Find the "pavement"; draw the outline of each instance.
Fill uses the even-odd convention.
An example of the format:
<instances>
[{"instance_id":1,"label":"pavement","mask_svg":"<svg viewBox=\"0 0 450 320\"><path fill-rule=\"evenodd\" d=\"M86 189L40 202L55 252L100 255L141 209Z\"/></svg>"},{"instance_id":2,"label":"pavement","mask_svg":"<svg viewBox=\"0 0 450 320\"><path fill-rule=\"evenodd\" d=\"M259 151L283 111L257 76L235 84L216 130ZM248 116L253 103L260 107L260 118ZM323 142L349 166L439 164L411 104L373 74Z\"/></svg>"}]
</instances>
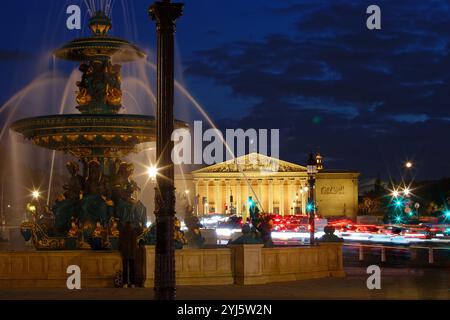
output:
<instances>
[{"instance_id":1,"label":"pavement","mask_svg":"<svg viewBox=\"0 0 450 320\"><path fill-rule=\"evenodd\" d=\"M347 276L343 278L329 278L246 286L231 285L219 286L178 286L177 291L177 299L182 300L277 300L332 299L343 300L354 299L401 300L405 299L436 300L450 300L450 270L446 268L423 268L422 269L381 267L381 290L369 290L365 284L369 275L364 267L349 267L345 269ZM0 300L153 300L153 290L142 288L116 288L71 290L65 289L0 289Z\"/></svg>"}]
</instances>

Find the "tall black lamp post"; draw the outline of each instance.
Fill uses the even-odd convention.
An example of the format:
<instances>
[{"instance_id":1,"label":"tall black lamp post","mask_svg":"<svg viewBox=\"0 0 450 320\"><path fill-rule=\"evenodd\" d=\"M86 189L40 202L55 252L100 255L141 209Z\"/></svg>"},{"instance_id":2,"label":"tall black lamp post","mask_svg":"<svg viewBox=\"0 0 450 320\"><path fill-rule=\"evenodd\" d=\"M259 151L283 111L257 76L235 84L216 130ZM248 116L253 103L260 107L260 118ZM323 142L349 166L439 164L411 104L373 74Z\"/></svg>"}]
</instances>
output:
<instances>
[{"instance_id":1,"label":"tall black lamp post","mask_svg":"<svg viewBox=\"0 0 450 320\"><path fill-rule=\"evenodd\" d=\"M307 209L309 212L310 237L310 245L314 245L315 239L314 237L315 235L315 182L317 171L317 163L316 159L312 153L310 153L309 158L307 164L307 169L309 188Z\"/></svg>"},{"instance_id":2,"label":"tall black lamp post","mask_svg":"<svg viewBox=\"0 0 450 320\"><path fill-rule=\"evenodd\" d=\"M157 30L157 101L156 122L157 126L156 139L156 155L158 170L156 180L157 186L155 196L156 236L155 269L155 281L154 286L156 300L174 300L176 295L175 252L174 232L175 204L174 167L171 155L174 144L171 140L171 136L174 129L174 35L176 26L175 21L183 14L183 3L172 3L168 0L155 2L149 9L150 17L156 22Z\"/></svg>"}]
</instances>

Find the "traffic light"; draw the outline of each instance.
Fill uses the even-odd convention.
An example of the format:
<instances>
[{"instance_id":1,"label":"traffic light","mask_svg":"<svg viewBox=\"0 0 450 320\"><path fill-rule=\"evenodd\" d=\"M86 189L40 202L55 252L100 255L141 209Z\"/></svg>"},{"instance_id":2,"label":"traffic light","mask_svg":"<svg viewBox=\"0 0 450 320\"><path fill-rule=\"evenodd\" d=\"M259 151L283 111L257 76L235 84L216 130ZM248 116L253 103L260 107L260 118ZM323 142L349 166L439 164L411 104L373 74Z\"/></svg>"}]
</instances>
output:
<instances>
[{"instance_id":1,"label":"traffic light","mask_svg":"<svg viewBox=\"0 0 450 320\"><path fill-rule=\"evenodd\" d=\"M249 196L248 203L249 209L253 208L254 204L254 202L251 196Z\"/></svg>"}]
</instances>

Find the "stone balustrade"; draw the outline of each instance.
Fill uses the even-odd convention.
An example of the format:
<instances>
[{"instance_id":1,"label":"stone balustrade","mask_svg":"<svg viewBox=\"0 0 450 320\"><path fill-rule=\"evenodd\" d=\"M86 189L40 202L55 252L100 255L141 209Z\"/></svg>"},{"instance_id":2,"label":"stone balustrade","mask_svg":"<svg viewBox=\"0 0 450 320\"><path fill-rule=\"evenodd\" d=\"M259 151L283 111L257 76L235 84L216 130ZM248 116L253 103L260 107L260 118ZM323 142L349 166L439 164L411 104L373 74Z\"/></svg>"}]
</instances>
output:
<instances>
[{"instance_id":1,"label":"stone balustrade","mask_svg":"<svg viewBox=\"0 0 450 320\"><path fill-rule=\"evenodd\" d=\"M263 248L263 245L233 245L228 248L218 249L185 249L176 251L177 285L210 285L233 284L246 285L299 280L326 277L341 277L345 276L342 257L342 243L323 243L313 247L289 247ZM154 247L148 246L146 250L146 264L145 287L152 287L154 279Z\"/></svg>"},{"instance_id":2,"label":"stone balustrade","mask_svg":"<svg viewBox=\"0 0 450 320\"><path fill-rule=\"evenodd\" d=\"M323 243L313 247L287 247L265 248L261 245L234 245L226 248L208 249L188 249L176 250L176 269L178 285L228 285L232 284L245 285L298 280L325 277L340 277L344 276L342 257L342 243ZM44 287L51 288L66 287L67 275L66 270L69 265L78 265L81 269L82 288L93 287L113 287L115 274L122 269L120 254L116 252L79 251L44 251L22 252L0 252L0 288L29 288ZM145 251L144 287L152 287L154 280L154 266L155 246L146 246Z\"/></svg>"},{"instance_id":3,"label":"stone balustrade","mask_svg":"<svg viewBox=\"0 0 450 320\"><path fill-rule=\"evenodd\" d=\"M80 267L82 288L93 287L112 287L114 278L117 272L122 269L121 255L117 252L101 252L76 250L78 251L44 251L22 252L0 252L0 288L65 288L68 276L67 271L67 267L71 265L76 265Z\"/></svg>"}]
</instances>

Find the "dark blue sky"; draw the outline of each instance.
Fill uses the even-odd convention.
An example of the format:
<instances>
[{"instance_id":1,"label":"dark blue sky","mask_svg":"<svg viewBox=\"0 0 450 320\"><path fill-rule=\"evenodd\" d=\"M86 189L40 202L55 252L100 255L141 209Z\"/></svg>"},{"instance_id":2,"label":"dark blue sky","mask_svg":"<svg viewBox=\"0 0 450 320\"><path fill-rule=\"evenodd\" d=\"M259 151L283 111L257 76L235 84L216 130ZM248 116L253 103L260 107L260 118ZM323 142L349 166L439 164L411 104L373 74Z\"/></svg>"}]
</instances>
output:
<instances>
[{"instance_id":1,"label":"dark blue sky","mask_svg":"<svg viewBox=\"0 0 450 320\"><path fill-rule=\"evenodd\" d=\"M186 86L221 128L281 128L281 158L304 164L307 152L320 148L329 168L359 170L366 179L380 174L384 178L398 175L406 159L414 161L418 179L431 179L450 176L450 115L449 60L450 20L449 1L397 0L377 1L327 0L284 1L252 0L186 0L184 16L179 20L177 34L177 57L179 74ZM0 104L4 103L10 96L50 65L48 53L75 37L89 33L84 24L81 33L65 29L66 9L69 4L83 4L81 0L18 0L1 2L0 85ZM117 0L113 11L114 27L112 34L130 39L152 54L155 44L154 25L148 18L147 9L152 0ZM366 7L371 4L380 5L382 12L382 31L369 31L366 27Z\"/></svg>"}]
</instances>

